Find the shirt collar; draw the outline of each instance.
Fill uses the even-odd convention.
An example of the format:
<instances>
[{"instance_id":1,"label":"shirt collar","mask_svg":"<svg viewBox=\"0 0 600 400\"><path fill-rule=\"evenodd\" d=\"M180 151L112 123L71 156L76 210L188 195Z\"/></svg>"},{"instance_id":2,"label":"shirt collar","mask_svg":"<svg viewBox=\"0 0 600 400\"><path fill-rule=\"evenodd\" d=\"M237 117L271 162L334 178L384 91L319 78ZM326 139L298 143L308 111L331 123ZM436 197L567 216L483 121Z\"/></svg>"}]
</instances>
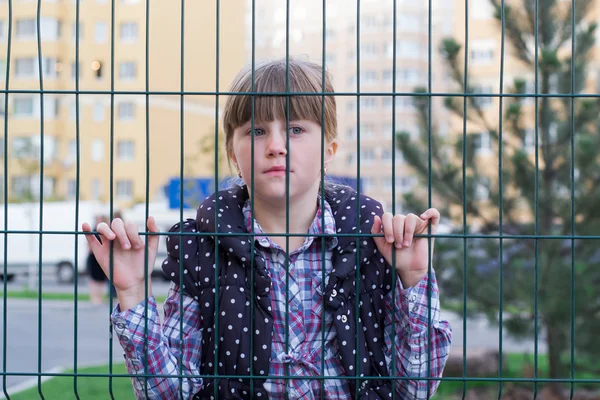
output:
<instances>
[{"instance_id":1,"label":"shirt collar","mask_svg":"<svg viewBox=\"0 0 600 400\"><path fill-rule=\"evenodd\" d=\"M308 230L308 235L318 235L322 233L326 235L331 235L325 238L326 245L328 250L333 249L338 243L338 238L335 236L336 228L335 220L330 206L327 200L323 200L323 208L320 206L322 205L321 196L318 196L317 205L317 211L315 217ZM263 230L259 223L254 218L254 226L255 240L264 247L270 247L272 243L269 238L265 235ZM247 199L242 210L245 218L245 225L248 232L252 232L251 200ZM323 231L322 227L323 219L325 224Z\"/></svg>"}]
</instances>

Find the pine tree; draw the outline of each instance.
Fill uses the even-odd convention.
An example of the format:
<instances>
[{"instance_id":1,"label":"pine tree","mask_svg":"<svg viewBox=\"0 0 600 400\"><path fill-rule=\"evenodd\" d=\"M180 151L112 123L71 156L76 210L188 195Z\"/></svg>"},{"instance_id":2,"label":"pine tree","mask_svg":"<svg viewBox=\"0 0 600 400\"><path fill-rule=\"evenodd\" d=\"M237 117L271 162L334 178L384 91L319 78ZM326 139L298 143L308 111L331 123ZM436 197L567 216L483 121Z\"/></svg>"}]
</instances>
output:
<instances>
[{"instance_id":1,"label":"pine tree","mask_svg":"<svg viewBox=\"0 0 600 400\"><path fill-rule=\"evenodd\" d=\"M600 326L600 305L598 289L600 281L600 252L597 240L569 238L573 233L578 236L597 235L600 224L600 147L598 99L581 95L590 81L590 63L593 56L596 25L588 20L595 1L577 0L572 15L571 1L545 0L539 2L536 25L536 1L519 0L503 7L500 0L486 0L494 6L498 29L504 21L506 48L532 75L537 67L538 98L530 77L524 76L505 83L505 93L520 95L502 97L502 121L498 122L500 111L497 107L495 119L483 107L484 98L474 94L476 81L471 78L465 80L463 47L453 38L442 39L439 49L458 92L470 95L445 98L445 107L465 124L455 135L440 135L438 129L434 114L429 133L429 101L424 88L417 88L414 102L420 121L420 135L416 139L403 132L397 133L397 143L406 161L417 173L426 188L430 182L434 197L441 200L443 216L452 218L459 234L476 234L476 238L441 239L437 242L435 266L445 300L461 309L466 297L468 314L482 313L497 321L502 302L502 328L518 337L533 337L536 319L548 352L550 378L570 377L572 341L576 373L584 368L600 370L596 361L600 351L594 340ZM426 206L423 190L403 195L408 208L421 209ZM473 129L488 133L491 150L486 158L478 152L486 135L472 135ZM431 183L429 179L429 156L431 160ZM518 237L499 240L500 235ZM551 389L558 391L561 385L555 384Z\"/></svg>"}]
</instances>

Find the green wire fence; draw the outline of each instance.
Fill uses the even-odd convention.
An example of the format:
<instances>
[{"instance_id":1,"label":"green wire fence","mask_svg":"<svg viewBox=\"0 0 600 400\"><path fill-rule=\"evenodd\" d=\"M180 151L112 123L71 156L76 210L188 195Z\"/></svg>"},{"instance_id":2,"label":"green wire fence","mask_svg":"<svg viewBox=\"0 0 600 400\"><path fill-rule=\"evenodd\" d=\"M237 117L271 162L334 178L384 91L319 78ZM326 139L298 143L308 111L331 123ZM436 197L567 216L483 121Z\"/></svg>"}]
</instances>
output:
<instances>
[{"instance_id":1,"label":"green wire fence","mask_svg":"<svg viewBox=\"0 0 600 400\"><path fill-rule=\"evenodd\" d=\"M436 161L433 155L437 147L434 123L435 108L433 104L435 98L463 100L457 112L462 113L462 139L458 148L462 184L462 218L456 231L434 235L442 244L444 239L453 243L461 243L460 259L463 265L461 303L458 312L464 317L462 321L462 337L454 337L454 343L462 342L462 376L445 376L440 384L439 394L435 398L466 398L470 390L479 385L497 384L497 390L482 395L500 398L506 395L506 387L531 387L531 398L543 398L542 389L550 384L564 384L568 389L567 398L575 398L577 388L584 386L598 389L600 384L600 370L586 371L585 379L577 373L576 339L580 333L577 327L578 280L582 278L577 273L575 248L578 242L600 240L600 236L593 231L577 232L578 213L576 205L578 199L576 184L577 133L582 129L576 119L579 111L576 100L595 99L597 94L583 94L576 75L579 60L576 57L576 38L581 34L576 29L582 16L576 14L580 10L580 0L561 2L562 6L570 6L570 32L563 33L571 39L570 57L562 62L568 64L569 91L562 93L549 93L545 88L540 92L540 59L545 63L544 54L540 54L538 43L549 34L547 26L540 26L539 21L550 21L545 9L551 5L538 0L522 0L531 21L534 34L533 56L535 70L534 93L505 91L505 39L516 21L511 20L514 10L504 0L489 0L496 9L500 39L500 73L498 77L498 93L475 93L471 90L469 11L475 0L454 1L456 9L465 9L464 60L463 60L461 90L455 92L435 92L433 86L433 54L437 45L433 39L435 5L432 0L427 0L427 62L428 62L426 87L420 92L397 92L397 43L402 40L397 33L397 17L401 1L389 0L393 8L392 65L393 72L390 90L381 92L366 92L361 90L361 41L364 33L361 32L361 16L369 2L359 0L346 5L356 7L355 91L338 91L334 94L339 97L356 98L356 126L357 126L356 163L356 176L361 177L361 98L368 93L369 96L391 97L392 111L392 132L391 144L394 150L399 146L399 138L395 133L399 124L395 112L398 97L409 97L422 103L426 118L424 141L428 155L422 174L427 183L425 206L434 207L438 176L434 175ZM114 380L133 375L114 372L112 327L108 327L111 340L108 341L108 373L82 372L78 364L78 349L81 341L78 339L78 327L84 323L77 317L80 312L79 295L81 294L77 278L73 283L74 315L73 347L74 348L73 372L48 372L44 370L42 348L45 332L42 328L45 319L52 319L51 315L43 315L42 244L47 235L65 235L75 241L75 260L79 259L77 241L84 240L80 228L82 221L77 219L72 231L43 231L44 202L44 163L41 162L39 171L39 186L40 186L39 213L39 231L9 230L9 101L12 94L39 94L40 104L40 160L44 159L44 137L46 135L44 122L44 95L75 95L76 163L76 193L74 215L79 216L80 171L83 157L80 151L82 133L80 130L80 95L110 95L110 182L114 182L115 95L145 95L145 150L149 155L151 144L150 97L154 95L179 97L179 179L184 182L185 158L184 147L186 132L184 131L186 96L204 96L214 99L214 143L217 150L221 146L220 121L221 96L236 94L225 91L219 85L222 62L220 56L220 36L226 21L221 21L221 11L228 3L216 0L216 85L214 91L186 91L184 62L185 62L184 40L186 2L181 0L180 36L180 59L172 62L180 62L179 91L155 91L150 89L150 42L151 1L145 1L145 90L115 90L115 0L111 0L110 90L81 90L79 81L80 37L75 35L75 90L46 90L44 84L42 40L41 39L42 0L36 0L37 68L39 74L39 89L11 89L11 59L14 49L12 43L14 5L21 3L13 0L7 0L8 21L5 84L2 90L7 111L4 117L4 214L6 217L2 229L4 248L4 276L7 276L8 253L15 250L9 248L9 235L38 234L38 248L40 256L37 281L37 371L16 371L9 365L6 355L10 346L10 335L7 333L11 322L7 317L10 305L8 280L3 281L3 356L2 362L3 396L20 398L18 393L10 393L7 378L12 376L27 376L36 378L37 397L46 399L44 377L72 378L72 390L75 398L85 398L83 385L89 382L87 378L109 378L104 398L122 398L114 389ZM467 374L467 357L470 338L467 335L469 320L466 317L470 314L468 306L473 301L467 288L475 283L467 276L467 265L472 262L469 255L470 245L475 240L495 240L498 244L497 296L499 340L498 345L497 376L474 377ZM570 298L568 300L570 308L569 330L568 331L568 376L548 377L541 373L539 338L544 328L540 326L541 315L538 294L547 283L541 279L540 240L569 241L570 270ZM470 176L468 131L469 132L469 109L473 101L484 98L498 99L498 184L497 230L494 232L471 232L468 217L470 204L467 201L472 189L467 183ZM505 287L506 263L512 258L504 256L515 241L533 241L533 302L532 329L534 351L532 376L505 376L506 360L504 357L505 315L505 291L512 289ZM569 146L569 160L564 160L564 165L570 171L569 220L561 223L569 225L566 233L541 232L540 220L542 217L537 206L543 199L539 198L542 189L547 196L550 192L540 186L540 171L545 170L540 164L539 149L544 146L540 137L540 108L548 109L544 101L568 102L568 127L562 127L570 132L566 146ZM505 171L512 167L511 154L505 154L505 142L509 141L513 126L506 120L506 113L512 110L513 102L528 98L534 99L534 135L535 135L533 212L533 233L516 232L506 227L512 220L505 214L504 189L514 182L506 182ZM256 0L249 1L249 11L251 15L252 130L254 127L254 96L265 95L284 95L287 100L287 110L290 110L290 96L320 96L322 105L322 121L325 121L325 93L290 93L290 82L286 80L286 92L267 94L255 92L254 71L256 66L256 29L261 29L256 17ZM327 0L323 0L319 18L322 18L322 61L327 59L329 49L325 32L328 30L327 15ZM150 214L150 157L146 157L144 183L147 191L145 196L146 221ZM292 10L290 0L286 0L286 58L287 61L294 55L290 54L290 16ZM429 282L431 282L433 270L430 268L444 261L438 253L434 262L431 249L431 233L422 236L429 238ZM395 378L395 338L392 338L391 379L415 379L411 377ZM215 304L218 304L219 251L216 251L215 289ZM77 0L65 6L76 8L76 31L80 29L80 0ZM206 379L225 377L218 374L219 359L215 351L213 375L203 377ZM396 182L397 153L391 152L392 182ZM286 237L287 264L289 265L289 237L299 236L285 233L274 235ZM321 241L321 257L324 259L327 235L317 235ZM110 215L114 214L113 201L115 196L113 185L110 186ZM215 190L219 190L220 173L217 167L214 174ZM441 283L441 308L444 309L446 302L443 282ZM431 320L431 284L429 285L428 319ZM349 236L359 241L365 234L343 234L339 236ZM179 195L179 204L184 205L184 189L182 184ZM347 379L356 380L370 379L375 377L348 376ZM184 374L180 358L178 378L189 377ZM194 236L220 236L218 233L197 233ZM220 165L219 153L215 150L214 165ZM321 207L324 207L325 193L321 184ZM400 194L392 184L392 200ZM319 377L322 392L327 377ZM428 332L428 348L431 348L431 325ZM289 141L287 143L286 161L289 168ZM251 298L254 298L254 282L250 282ZM218 198L215 206L215 220L218 220ZM454 385L454 392L445 391L446 386ZM289 332L286 331L286 351L289 345ZM250 379L263 379L264 376L249 375ZM186 238L182 228L176 237ZM321 372L326 367L324 357L321 360ZM358 178L356 190L361 191L361 181ZM183 206L180 207L180 220L184 219ZM392 213L396 214L396 202L392 203ZM320 330L323 343L325 339L325 329ZM148 363L145 360L145 376L148 376ZM254 185L254 171L252 171L250 186ZM180 287L183 286L183 271L180 274ZM325 70L322 75L322 86L325 86ZM286 274L286 287L289 288L289 274ZM360 283L360 273L356 271L356 281ZM254 349L250 349L250 359L254 359ZM183 246L180 246L180 259L183 259ZM112 298L109 300L109 309L114 307ZM289 377L289 371L284 379L298 379L298 377ZM360 263L360 251L357 251L356 260ZM287 232L289 232L289 216L286 219ZM254 142L252 143L252 161L254 160ZM248 236L254 237L254 225ZM360 210L360 198L357 198L357 209ZM250 321L254 320L254 310L251 311ZM320 145L325 148L324 134ZM324 155L321 155L321 165L325 164ZM179 328L183 332L183 321L180 321ZM324 213L320 223L325 226ZM320 277L325 282L325 270ZM146 282L146 295L149 291L148 282ZM162 241L166 233L159 233ZM326 180L322 169L321 180ZM254 268L254 259L251 259L251 268ZM430 376L430 361L428 364L428 376ZM285 322L289 326L289 313ZM357 297L361 286L356 287ZM599 319L597 314L588 317ZM148 318L148 308L146 308L146 323ZM252 240L252 252L256 251ZM112 281L113 271L110 273L109 279ZM392 283L396 287L396 275ZM106 343L97 343L98 346L105 346ZM356 355L356 363L359 362L359 354ZM180 396L184 394L180 384ZM355 314L359 315L358 303ZM218 331L218 308L216 314ZM589 261L597 265L600 261ZM250 326L250 332L254 332L254 327ZM550 1L552 7L559 7ZM289 193L289 179L286 182ZM289 210L289 196L286 202ZM286 294L289 303L289 289ZM435 378L421 378L429 381ZM356 347L360 344L357 336ZM146 248L146 261L149 253ZM357 331L360 327L357 319ZM183 308L183 297L180 306Z\"/></svg>"}]
</instances>

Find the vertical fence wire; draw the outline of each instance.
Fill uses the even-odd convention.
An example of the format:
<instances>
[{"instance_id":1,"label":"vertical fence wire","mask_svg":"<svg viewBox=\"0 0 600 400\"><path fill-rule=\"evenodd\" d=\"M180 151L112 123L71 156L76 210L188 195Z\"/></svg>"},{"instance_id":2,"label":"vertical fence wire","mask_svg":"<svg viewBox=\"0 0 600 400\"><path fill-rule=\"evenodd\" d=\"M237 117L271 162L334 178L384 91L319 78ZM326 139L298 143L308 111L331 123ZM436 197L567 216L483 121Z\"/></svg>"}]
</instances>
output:
<instances>
[{"instance_id":1,"label":"vertical fence wire","mask_svg":"<svg viewBox=\"0 0 600 400\"><path fill-rule=\"evenodd\" d=\"M534 65L535 105L534 103L535 160L534 203L535 203L534 218L534 233L535 237L534 242L534 334L534 369L533 373L534 377L534 388L533 399L536 400L538 395L538 391L539 345L539 305L538 301L539 285L539 241L537 237L539 234L539 142L539 131L538 127L539 121L539 59L539 0L535 0L535 11L534 34L535 39L534 58Z\"/></svg>"},{"instance_id":2,"label":"vertical fence wire","mask_svg":"<svg viewBox=\"0 0 600 400\"><path fill-rule=\"evenodd\" d=\"M115 156L114 152L115 136L115 40L115 0L111 0L111 39L110 50L111 54L110 100L110 143L109 150L110 154L109 159L110 160L109 167L110 182L109 189L109 220L112 221L115 215L114 208L114 166ZM108 324L108 355L109 363L108 368L109 372L108 383L108 390L110 398L114 400L113 385L113 340L113 328L112 324ZM114 279L114 244L111 242L109 260L109 274L108 279L110 288ZM113 305L113 299L109 292L109 316Z\"/></svg>"},{"instance_id":3,"label":"vertical fence wire","mask_svg":"<svg viewBox=\"0 0 600 400\"><path fill-rule=\"evenodd\" d=\"M75 78L74 82L75 88L75 118L76 140L76 168L75 221L74 231L77 232L79 228L80 184L80 149L81 145L80 128L79 78L79 71L80 67L79 63L80 17L80 0L76 0L75 47ZM77 373L78 349L78 303L79 287L78 283L79 259L79 248L78 243L79 239L79 235L75 234L74 239L75 244L74 255L74 327L74 355L73 388L75 397L79 400Z\"/></svg>"},{"instance_id":4,"label":"vertical fence wire","mask_svg":"<svg viewBox=\"0 0 600 400\"><path fill-rule=\"evenodd\" d=\"M148 230L149 208L150 170L150 109L149 105L150 101L149 91L150 91L149 83L150 63L149 59L150 49L150 0L146 0L145 5L145 61L144 65L145 95L145 150L146 154L145 165L145 182L146 186L145 195L145 201L144 224L142 230ZM149 354L148 331L149 296L150 274L145 274L144 293L145 302L144 303L144 335L143 356L142 354L144 373L144 393L148 397L148 389L147 380L149 364L148 362ZM154 265L148 265L149 255L149 248L148 243L151 238L149 234L145 236L144 251L144 264L150 270L154 270Z\"/></svg>"},{"instance_id":5,"label":"vertical fence wire","mask_svg":"<svg viewBox=\"0 0 600 400\"><path fill-rule=\"evenodd\" d=\"M251 112L250 121L252 134L250 135L251 143L251 165L254 165L255 153L255 137L254 133L255 127L255 102L256 98L255 94L256 88L255 89L256 50L255 46L256 30L256 0L251 0L252 15L251 16L251 36L252 38L251 49ZM254 271L255 265L256 244L255 241L255 225L254 221L255 215L255 193L254 189L255 185L255 171L252 167L250 173L250 199L251 203L250 210L250 222L251 229L250 234L251 254L250 261L251 271ZM250 273L250 291L251 295L250 310L250 336L254 331L254 314L255 284L255 273ZM249 373L251 377L250 382L250 395L252 399L254 395L254 370L251 366ZM254 360L254 340L250 340L250 360ZM266 371L267 375L270 375L270 371ZM272 308L274 315L276 310Z\"/></svg>"},{"instance_id":6,"label":"vertical fence wire","mask_svg":"<svg viewBox=\"0 0 600 400\"><path fill-rule=\"evenodd\" d=\"M467 94L469 90L468 72L469 60L469 7L469 0L465 0L465 6L464 10L465 20L465 34L464 38L465 46L464 54L463 85L463 105L462 128L462 194L462 215L463 245L463 294L462 327L463 331L462 352L462 376L463 380L462 391L462 400L465 400L467 393L467 321L467 275L468 253L468 242L467 238L468 234L467 215L467 176L466 172L467 166L467 119L468 99Z\"/></svg>"},{"instance_id":7,"label":"vertical fence wire","mask_svg":"<svg viewBox=\"0 0 600 400\"><path fill-rule=\"evenodd\" d=\"M41 18L41 0L37 0L36 23L37 49L38 61L39 87L40 93L39 97L40 105L40 171L39 206L40 204L39 215L38 250L38 310L38 367L38 375L37 380L38 392L41 398L44 399L42 391L42 309L43 305L42 292L42 251L43 237L42 233L43 227L43 199L44 195L43 191L44 163L44 88L43 74L44 74L42 59L41 36L40 22Z\"/></svg>"},{"instance_id":8,"label":"vertical fence wire","mask_svg":"<svg viewBox=\"0 0 600 400\"><path fill-rule=\"evenodd\" d=\"M355 341L355 349L357 349L354 362L356 371L346 371L346 374L354 378L353 384L349 385L350 387L354 386L355 390L355 399L358 400L359 390L358 371L360 368L359 360L360 354L360 326L359 322L360 310L360 267L360 248L359 243L360 239L358 235L355 237L356 255L355 259L356 265L355 279L356 285L355 298L357 299L355 306L355 330L357 333ZM360 17L361 13L360 0L357 0L356 13L356 99L357 121L356 125L357 131L357 192L360 193L361 184L360 183L360 161L361 157L360 146L360 105L361 101L360 84L360 28L361 22ZM361 234L360 201L360 196L356 196L357 207L356 208L356 226L357 234Z\"/></svg>"},{"instance_id":9,"label":"vertical fence wire","mask_svg":"<svg viewBox=\"0 0 600 400\"><path fill-rule=\"evenodd\" d=\"M498 372L499 376L498 387L498 400L502 397L503 353L503 284L504 280L503 251L503 179L503 96L504 88L505 46L505 0L501 1L501 39L500 60L499 99L499 107L498 112L499 118L498 141L498 161L499 211L499 276L500 280L499 285L499 347Z\"/></svg>"},{"instance_id":10,"label":"vertical fence wire","mask_svg":"<svg viewBox=\"0 0 600 400\"><path fill-rule=\"evenodd\" d=\"M574 395L575 351L575 254L575 191L574 187L575 183L575 177L574 173L575 165L575 123L575 110L574 106L575 100L575 50L576 46L575 17L576 11L575 4L575 0L571 0L571 31L570 88L570 156L569 164L570 166L570 181L571 185L570 196L571 204L570 211L571 227L570 232L571 236L570 243L571 250L570 254L571 262L571 270L570 327L570 398L572 400Z\"/></svg>"},{"instance_id":11,"label":"vertical fence wire","mask_svg":"<svg viewBox=\"0 0 600 400\"><path fill-rule=\"evenodd\" d=\"M180 166L179 205L179 221L180 221L178 241L179 245L179 288L180 294L179 303L180 317L178 322L179 328L179 355L178 359L179 383L179 396L183 399L183 328L184 324L183 320L184 310L183 304L184 298L184 238L183 233L184 225L183 220L185 175L184 172L184 160L185 156L184 143L185 117L184 112L185 108L185 44L184 40L185 34L185 0L181 0L180 5L180 80L179 113L180 133L179 137L180 141ZM215 342L215 352L218 353L220 345L218 339ZM215 283L218 285L218 279ZM215 382L215 391L217 386Z\"/></svg>"},{"instance_id":12,"label":"vertical fence wire","mask_svg":"<svg viewBox=\"0 0 600 400\"><path fill-rule=\"evenodd\" d=\"M427 277L427 316L427 371L426 382L427 388L426 393L428 399L431 394L431 369L432 353L431 355L432 343L432 325L431 321L432 313L432 263L432 232L430 223L427 223L428 234L427 238L428 244L427 259ZM432 207L432 148L433 144L432 129L432 116L433 112L432 103L432 95L427 96L427 113L428 119L427 123L428 147L428 186L427 197L428 209ZM432 18L433 14L432 7L432 0L429 0L428 5L428 90L429 94L433 93L432 82Z\"/></svg>"},{"instance_id":13,"label":"vertical fence wire","mask_svg":"<svg viewBox=\"0 0 600 400\"><path fill-rule=\"evenodd\" d=\"M290 179L289 175L290 167L290 139L289 141L291 95L290 84L290 44L289 40L290 32L290 0L286 0L286 11L285 15L286 21L285 58L286 67L285 88L286 110L285 142L286 150L286 199L285 246L286 253L285 258L286 282L286 301L285 324L285 329L286 355L290 352L289 340L290 322L289 309L290 297L289 299L290 277L290 245L289 241L290 227L289 215L290 209L290 198L289 194L290 186ZM290 395L291 378L286 380L286 398ZM285 376L288 378L290 363L285 363Z\"/></svg>"},{"instance_id":14,"label":"vertical fence wire","mask_svg":"<svg viewBox=\"0 0 600 400\"><path fill-rule=\"evenodd\" d=\"M396 72L397 62L397 15L398 9L397 4L397 0L393 0L393 16L392 20L393 24L392 51L392 144L392 214L396 216L396 145L396 102L397 98L396 93L397 89L396 84L397 76ZM390 366L391 376L395 377L397 373L396 368L397 357L396 350L396 300L396 296L402 296L402 293L397 293L397 279L401 279L397 275L395 268L396 264L396 251L392 251L391 269L392 277L391 296L392 294L391 309L392 320L391 327L391 357ZM396 399L396 382L392 381L391 387L392 391L392 400Z\"/></svg>"},{"instance_id":15,"label":"vertical fence wire","mask_svg":"<svg viewBox=\"0 0 600 400\"><path fill-rule=\"evenodd\" d=\"M320 177L320 189L321 229L321 233L325 234L325 183L326 169L324 156L326 151L325 144L326 144L325 137L325 103L327 56L327 41L326 0L322 1L322 49L321 92L321 145L320 162L321 166ZM325 374L325 308L324 304L325 300L322 295L321 322L321 372L322 378ZM321 281L319 289L324 293L325 281L325 272L327 264L325 247L327 238L323 234L320 241L321 247ZM324 399L325 383L325 379L319 380L321 395L321 399Z\"/></svg>"},{"instance_id":16,"label":"vertical fence wire","mask_svg":"<svg viewBox=\"0 0 600 400\"><path fill-rule=\"evenodd\" d=\"M220 75L219 71L220 69L220 0L215 0L216 12L215 16L216 20L216 29L215 74L215 121L214 146L215 152L214 156L215 168L215 193L219 192L219 175L218 171L219 161L219 94L220 83L219 81ZM219 222L219 196L215 196L215 238L217 239L214 243L215 247L214 251L215 257L215 315L219 315L218 309L219 281L219 257L218 244L220 241L218 232ZM215 370L219 363L219 352L215 352ZM215 338L219 338L218 331L218 321L215 325ZM214 393L216 399L218 391L218 385L214 384Z\"/></svg>"},{"instance_id":17,"label":"vertical fence wire","mask_svg":"<svg viewBox=\"0 0 600 400\"><path fill-rule=\"evenodd\" d=\"M6 62L5 88L4 97L4 136L3 140L5 153L3 159L4 174L3 187L4 232L3 236L4 256L3 272L5 277L7 276L8 252L8 222L9 218L8 209L8 178L9 174L8 161L8 116L9 92L11 56L12 32L12 0L8 0L8 22ZM2 370L4 373L2 378L3 386L3 391L6 398L10 399L7 389L7 348L7 336L8 318L7 314L8 308L7 286L8 280L4 278L3 283L3 341L2 345L3 349L3 366Z\"/></svg>"}]
</instances>

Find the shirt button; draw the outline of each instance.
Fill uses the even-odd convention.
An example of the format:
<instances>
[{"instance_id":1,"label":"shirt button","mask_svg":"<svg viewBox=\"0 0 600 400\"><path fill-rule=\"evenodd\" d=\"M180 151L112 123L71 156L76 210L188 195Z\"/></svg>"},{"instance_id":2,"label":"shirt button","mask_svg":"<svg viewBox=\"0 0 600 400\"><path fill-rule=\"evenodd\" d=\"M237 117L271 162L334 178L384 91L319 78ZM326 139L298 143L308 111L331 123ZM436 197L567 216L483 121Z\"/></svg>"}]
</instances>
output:
<instances>
[{"instance_id":1,"label":"shirt button","mask_svg":"<svg viewBox=\"0 0 600 400\"><path fill-rule=\"evenodd\" d=\"M348 320L346 315L344 315L341 317L341 321L344 323L348 322L346 321Z\"/></svg>"},{"instance_id":2,"label":"shirt button","mask_svg":"<svg viewBox=\"0 0 600 400\"><path fill-rule=\"evenodd\" d=\"M331 297L336 297L337 295L337 291L334 289L333 288L331 295Z\"/></svg>"}]
</instances>

